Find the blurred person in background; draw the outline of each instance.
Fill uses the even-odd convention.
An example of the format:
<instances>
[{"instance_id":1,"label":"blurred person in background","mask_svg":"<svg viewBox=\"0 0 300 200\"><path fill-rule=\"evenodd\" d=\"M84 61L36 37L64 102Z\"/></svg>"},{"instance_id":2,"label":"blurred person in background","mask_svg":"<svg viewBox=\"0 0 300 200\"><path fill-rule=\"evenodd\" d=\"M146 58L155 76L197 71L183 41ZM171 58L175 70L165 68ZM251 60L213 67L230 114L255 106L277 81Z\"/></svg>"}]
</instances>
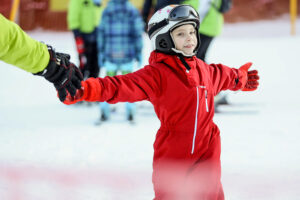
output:
<instances>
[{"instance_id":1,"label":"blurred person in background","mask_svg":"<svg viewBox=\"0 0 300 200\"><path fill-rule=\"evenodd\" d=\"M70 62L70 55L56 52L52 47L33 39L29 36L16 24L8 20L0 14L0 60L13 65L21 69L34 74L35 75L43 76L47 80L52 83L58 92L59 99L64 102L67 92L73 96L76 94L76 90L81 88L82 75L80 71L74 64Z\"/></svg>"},{"instance_id":2,"label":"blurred person in background","mask_svg":"<svg viewBox=\"0 0 300 200\"><path fill-rule=\"evenodd\" d=\"M224 0L197 0L199 1L198 10L200 17L200 23L201 25L199 31L201 42L201 44L198 50L197 57L201 59L205 62L207 61L206 58L206 54L209 47L213 39L221 34L224 22L223 13L220 9L221 9L221 5Z\"/></svg>"},{"instance_id":3,"label":"blurred person in background","mask_svg":"<svg viewBox=\"0 0 300 200\"><path fill-rule=\"evenodd\" d=\"M98 53L99 65L105 67L107 76L115 76L119 70L122 74L126 74L132 72L136 61L139 68L142 64L142 51L143 43L142 39L143 27L143 22L138 10L127 0L110 0L102 14L101 22L98 28ZM99 121L105 121L109 119L110 115L110 107L108 103L104 102L100 104L101 116ZM126 102L126 114L127 118L130 122L134 122L134 116L136 107L134 103L130 103Z\"/></svg>"},{"instance_id":4,"label":"blurred person in background","mask_svg":"<svg viewBox=\"0 0 300 200\"><path fill-rule=\"evenodd\" d=\"M84 79L91 77L98 77L99 75L100 69L98 65L97 44L97 27L99 19L99 11L100 13L99 7L101 7L101 0L70 0L67 16L68 28L73 32L75 39L76 46L79 58L79 65L82 72L84 76Z\"/></svg>"},{"instance_id":5,"label":"blurred person in background","mask_svg":"<svg viewBox=\"0 0 300 200\"><path fill-rule=\"evenodd\" d=\"M231 0L198 0L199 5L198 6L198 12L200 16L200 23L201 25L199 31L201 43L196 56L205 62L207 62L206 58L207 52L210 46L213 39L221 34L224 22L223 14L229 11L231 7ZM228 104L227 97L228 92L220 92L215 98L215 106L217 110L218 105L224 104ZM196 7L193 8L197 9Z\"/></svg>"}]
</instances>

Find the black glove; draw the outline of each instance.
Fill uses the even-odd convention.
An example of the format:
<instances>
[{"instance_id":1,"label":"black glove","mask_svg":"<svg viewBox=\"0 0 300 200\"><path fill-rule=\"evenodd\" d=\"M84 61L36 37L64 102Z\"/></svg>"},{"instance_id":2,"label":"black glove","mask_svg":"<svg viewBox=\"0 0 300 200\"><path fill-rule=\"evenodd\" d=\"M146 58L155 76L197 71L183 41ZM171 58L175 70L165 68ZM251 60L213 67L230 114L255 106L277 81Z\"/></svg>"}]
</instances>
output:
<instances>
[{"instance_id":1,"label":"black glove","mask_svg":"<svg viewBox=\"0 0 300 200\"><path fill-rule=\"evenodd\" d=\"M70 55L62 53L56 53L52 47L48 45L48 50L50 55L50 59L47 67L41 72L34 74L35 75L43 76L47 80L52 83L53 83L58 93L60 101L64 101L67 95L67 92L69 92L71 96L75 96L77 89L81 89L81 82L83 79L83 77L80 71L74 64L70 62Z\"/></svg>"}]
</instances>

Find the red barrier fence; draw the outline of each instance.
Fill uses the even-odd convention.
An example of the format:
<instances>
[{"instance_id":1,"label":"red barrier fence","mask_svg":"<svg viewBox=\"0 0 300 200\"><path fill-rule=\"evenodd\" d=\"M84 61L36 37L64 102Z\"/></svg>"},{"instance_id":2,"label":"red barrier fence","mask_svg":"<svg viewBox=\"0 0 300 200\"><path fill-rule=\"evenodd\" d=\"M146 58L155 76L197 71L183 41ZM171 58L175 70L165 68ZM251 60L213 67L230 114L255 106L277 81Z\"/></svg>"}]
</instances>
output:
<instances>
[{"instance_id":1,"label":"red barrier fence","mask_svg":"<svg viewBox=\"0 0 300 200\"><path fill-rule=\"evenodd\" d=\"M1 0L0 7L0 13L4 15L5 17L9 18L11 8L12 4L12 0Z\"/></svg>"},{"instance_id":2,"label":"red barrier fence","mask_svg":"<svg viewBox=\"0 0 300 200\"><path fill-rule=\"evenodd\" d=\"M66 11L56 12L50 11L49 6L51 0L21 0L20 7L19 19L19 23L23 29L27 30L31 30L39 27L44 29L60 31L67 31ZM233 0L233 6L232 10L225 14L225 21L230 22L251 21L261 19L273 19L282 15L289 13L289 0ZM13 0L1 0L0 8L0 12L8 18L11 6ZM298 4L298 16L300 12L300 4Z\"/></svg>"}]
</instances>

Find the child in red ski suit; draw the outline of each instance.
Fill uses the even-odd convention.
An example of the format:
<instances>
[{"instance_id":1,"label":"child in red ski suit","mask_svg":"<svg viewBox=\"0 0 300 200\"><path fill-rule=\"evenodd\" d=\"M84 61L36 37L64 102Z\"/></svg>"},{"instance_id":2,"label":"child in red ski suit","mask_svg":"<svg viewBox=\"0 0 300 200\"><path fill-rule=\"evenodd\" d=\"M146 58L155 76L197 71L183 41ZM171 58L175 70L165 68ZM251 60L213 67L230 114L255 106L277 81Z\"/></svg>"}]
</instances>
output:
<instances>
[{"instance_id":1,"label":"child in red ski suit","mask_svg":"<svg viewBox=\"0 0 300 200\"><path fill-rule=\"evenodd\" d=\"M221 64L213 64L209 65L194 56L199 46L200 40L197 33L199 26L199 20L198 13L191 7L187 5L170 5L156 12L150 20L148 26L148 33L154 48L149 59L149 65L133 73L111 77L99 78L91 78L82 82L82 87L75 98L69 96L64 104L71 104L81 101L96 101L112 103L123 102L133 102L147 100L153 104L156 113L161 122L161 126L157 133L154 145L153 172L153 182L155 194L155 200L174 200L178 199L191 200L223 200L224 196L221 183L220 148L220 131L213 121L214 111L214 96L223 90L235 90L251 91L257 89L259 77L256 70L247 72L252 63L247 63L238 69L230 68Z\"/></svg>"}]
</instances>

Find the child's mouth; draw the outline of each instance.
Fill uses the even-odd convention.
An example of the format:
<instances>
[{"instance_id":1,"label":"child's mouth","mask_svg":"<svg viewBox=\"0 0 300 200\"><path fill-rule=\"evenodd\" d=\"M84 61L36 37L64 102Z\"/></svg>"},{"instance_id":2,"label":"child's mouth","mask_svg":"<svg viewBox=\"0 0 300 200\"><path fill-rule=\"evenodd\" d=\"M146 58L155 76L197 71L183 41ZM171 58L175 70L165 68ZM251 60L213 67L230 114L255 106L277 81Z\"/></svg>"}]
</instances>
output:
<instances>
[{"instance_id":1,"label":"child's mouth","mask_svg":"<svg viewBox=\"0 0 300 200\"><path fill-rule=\"evenodd\" d=\"M186 45L185 48L192 48L193 46L191 43L190 45Z\"/></svg>"}]
</instances>

